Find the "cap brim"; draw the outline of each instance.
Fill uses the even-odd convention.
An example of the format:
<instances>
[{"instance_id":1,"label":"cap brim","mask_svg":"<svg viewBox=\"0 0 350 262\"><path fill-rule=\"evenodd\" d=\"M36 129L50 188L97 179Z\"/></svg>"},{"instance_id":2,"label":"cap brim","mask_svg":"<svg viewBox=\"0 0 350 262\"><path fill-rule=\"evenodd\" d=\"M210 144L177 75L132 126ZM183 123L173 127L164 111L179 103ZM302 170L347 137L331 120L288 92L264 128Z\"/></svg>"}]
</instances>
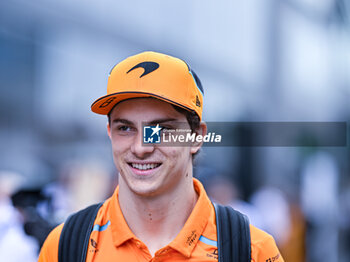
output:
<instances>
[{"instance_id":1,"label":"cap brim","mask_svg":"<svg viewBox=\"0 0 350 262\"><path fill-rule=\"evenodd\" d=\"M95 113L103 115L107 115L112 110L115 105L121 102L129 99L138 98L155 98L172 104L189 111L193 111L192 109L184 106L176 102L155 94L144 92L118 92L101 97L95 101L93 103L91 106L91 110Z\"/></svg>"}]
</instances>

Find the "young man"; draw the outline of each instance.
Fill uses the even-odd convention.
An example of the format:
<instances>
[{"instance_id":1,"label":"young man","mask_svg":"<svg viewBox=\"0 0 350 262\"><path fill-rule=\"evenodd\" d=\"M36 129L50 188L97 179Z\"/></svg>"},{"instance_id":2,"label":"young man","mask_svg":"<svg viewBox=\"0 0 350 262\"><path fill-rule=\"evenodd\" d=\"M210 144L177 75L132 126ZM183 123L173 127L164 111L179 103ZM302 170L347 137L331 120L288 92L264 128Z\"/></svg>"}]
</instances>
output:
<instances>
[{"instance_id":1,"label":"young man","mask_svg":"<svg viewBox=\"0 0 350 262\"><path fill-rule=\"evenodd\" d=\"M179 128L181 123L185 123L185 127L202 136L206 133L206 124L201 122L203 99L203 90L198 78L183 60L153 52L145 52L126 59L113 68L108 79L107 95L96 100L92 106L92 112L108 115L107 131L111 141L114 161L119 173L119 184L112 197L106 200L100 208L94 221L94 226L89 238L85 262L126 261L218 261L216 220L214 208L200 182L193 178L193 157L201 147L201 143L194 142L186 146L165 146L158 143L143 145L143 125L153 126L153 133L157 133L160 128L175 129ZM254 226L250 226L251 246L251 261L283 261L272 237ZM39 262L58 262L59 238L64 225L60 225L50 233L41 251Z\"/></svg>"}]
</instances>

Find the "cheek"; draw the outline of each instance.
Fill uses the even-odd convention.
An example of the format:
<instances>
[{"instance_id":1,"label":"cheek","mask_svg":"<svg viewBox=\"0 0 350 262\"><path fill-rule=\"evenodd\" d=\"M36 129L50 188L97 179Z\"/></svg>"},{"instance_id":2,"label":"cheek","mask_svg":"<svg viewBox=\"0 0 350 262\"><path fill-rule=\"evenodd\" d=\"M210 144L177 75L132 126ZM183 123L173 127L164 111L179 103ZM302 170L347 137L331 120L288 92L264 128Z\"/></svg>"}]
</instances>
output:
<instances>
[{"instance_id":1,"label":"cheek","mask_svg":"<svg viewBox=\"0 0 350 262\"><path fill-rule=\"evenodd\" d=\"M122 157L124 152L126 152L127 148L126 144L121 141L112 140L112 151L115 164L117 164L121 161L121 157Z\"/></svg>"},{"instance_id":2,"label":"cheek","mask_svg":"<svg viewBox=\"0 0 350 262\"><path fill-rule=\"evenodd\" d=\"M171 147L168 152L168 156L170 159L171 166L172 168L177 166L178 170L180 168L185 168L187 165L188 160L191 158L189 148Z\"/></svg>"},{"instance_id":3,"label":"cheek","mask_svg":"<svg viewBox=\"0 0 350 262\"><path fill-rule=\"evenodd\" d=\"M113 158L115 166L119 172L119 173L124 174L126 168L125 163L123 160L125 155L125 152L122 150L121 149L119 143L118 146L113 146Z\"/></svg>"},{"instance_id":4,"label":"cheek","mask_svg":"<svg viewBox=\"0 0 350 262\"><path fill-rule=\"evenodd\" d=\"M113 153L118 153L123 152L130 148L130 146L131 142L129 138L125 138L115 135L117 136L112 136L111 141Z\"/></svg>"}]
</instances>

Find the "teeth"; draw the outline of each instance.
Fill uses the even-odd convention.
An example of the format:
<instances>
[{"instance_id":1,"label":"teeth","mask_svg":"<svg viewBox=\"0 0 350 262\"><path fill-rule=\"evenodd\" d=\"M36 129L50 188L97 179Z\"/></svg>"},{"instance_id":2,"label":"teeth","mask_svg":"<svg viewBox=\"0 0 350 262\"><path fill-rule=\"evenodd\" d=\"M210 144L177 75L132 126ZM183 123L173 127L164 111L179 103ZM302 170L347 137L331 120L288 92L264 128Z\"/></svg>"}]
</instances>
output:
<instances>
[{"instance_id":1,"label":"teeth","mask_svg":"<svg viewBox=\"0 0 350 262\"><path fill-rule=\"evenodd\" d=\"M161 164L140 164L132 163L132 165L131 163L132 167L140 170L144 170L153 169L159 166Z\"/></svg>"}]
</instances>

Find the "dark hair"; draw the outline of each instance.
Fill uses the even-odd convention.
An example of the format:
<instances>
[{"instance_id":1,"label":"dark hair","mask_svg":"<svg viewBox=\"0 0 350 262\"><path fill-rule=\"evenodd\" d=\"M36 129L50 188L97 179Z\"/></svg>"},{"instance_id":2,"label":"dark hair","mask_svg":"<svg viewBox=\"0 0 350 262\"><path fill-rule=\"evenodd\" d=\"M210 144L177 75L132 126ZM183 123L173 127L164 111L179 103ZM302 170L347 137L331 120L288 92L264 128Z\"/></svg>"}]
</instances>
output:
<instances>
[{"instance_id":1,"label":"dark hair","mask_svg":"<svg viewBox=\"0 0 350 262\"><path fill-rule=\"evenodd\" d=\"M195 111L189 111L180 107L173 105L172 105L174 109L180 113L185 115L192 132L192 133L196 131L200 126L200 121L199 117Z\"/></svg>"},{"instance_id":2,"label":"dark hair","mask_svg":"<svg viewBox=\"0 0 350 262\"><path fill-rule=\"evenodd\" d=\"M188 122L190 126L192 133L199 129L200 125L200 120L199 116L194 112L196 111L189 111L174 105L172 105L175 110L185 115ZM197 152L192 155L192 161L193 161L200 151L199 149Z\"/></svg>"}]
</instances>

